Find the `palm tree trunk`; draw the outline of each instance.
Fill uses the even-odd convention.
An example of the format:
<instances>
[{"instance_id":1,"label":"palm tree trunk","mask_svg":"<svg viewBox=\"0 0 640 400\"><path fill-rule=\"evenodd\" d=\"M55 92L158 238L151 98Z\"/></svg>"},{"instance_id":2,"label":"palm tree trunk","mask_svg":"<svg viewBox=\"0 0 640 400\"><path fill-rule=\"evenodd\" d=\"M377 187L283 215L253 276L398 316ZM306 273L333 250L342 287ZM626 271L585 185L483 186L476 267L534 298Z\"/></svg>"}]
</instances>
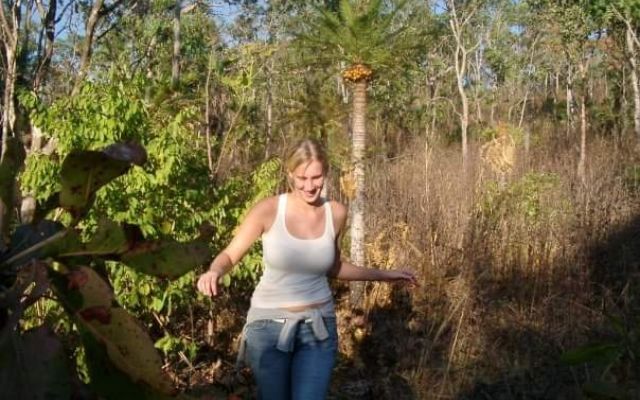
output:
<instances>
[{"instance_id":1,"label":"palm tree trunk","mask_svg":"<svg viewBox=\"0 0 640 400\"><path fill-rule=\"evenodd\" d=\"M366 106L367 102L366 93L368 83L364 79L356 83L353 91L352 140L352 161L354 170L355 192L353 200L350 204L351 226L350 234L351 240L350 259L356 265L363 266L365 262L364 242L365 238L364 218L365 194L365 170L364 166L366 135ZM364 289L364 282L351 282L350 302L352 307L357 308L362 308Z\"/></svg>"}]
</instances>

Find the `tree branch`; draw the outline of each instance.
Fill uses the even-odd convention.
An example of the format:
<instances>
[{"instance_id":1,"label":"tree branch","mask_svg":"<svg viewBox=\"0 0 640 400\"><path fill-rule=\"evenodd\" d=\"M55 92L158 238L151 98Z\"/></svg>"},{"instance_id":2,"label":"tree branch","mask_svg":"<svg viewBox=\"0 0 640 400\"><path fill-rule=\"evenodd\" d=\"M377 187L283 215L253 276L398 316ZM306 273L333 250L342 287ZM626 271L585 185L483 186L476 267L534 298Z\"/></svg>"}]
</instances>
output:
<instances>
[{"instance_id":1,"label":"tree branch","mask_svg":"<svg viewBox=\"0 0 640 400\"><path fill-rule=\"evenodd\" d=\"M93 5L86 23L86 36L83 45L79 72L75 80L71 94L72 96L76 94L80 87L82 82L86 76L92 53L92 46L97 25L102 17L100 11L104 4L104 0L96 0Z\"/></svg>"}]
</instances>

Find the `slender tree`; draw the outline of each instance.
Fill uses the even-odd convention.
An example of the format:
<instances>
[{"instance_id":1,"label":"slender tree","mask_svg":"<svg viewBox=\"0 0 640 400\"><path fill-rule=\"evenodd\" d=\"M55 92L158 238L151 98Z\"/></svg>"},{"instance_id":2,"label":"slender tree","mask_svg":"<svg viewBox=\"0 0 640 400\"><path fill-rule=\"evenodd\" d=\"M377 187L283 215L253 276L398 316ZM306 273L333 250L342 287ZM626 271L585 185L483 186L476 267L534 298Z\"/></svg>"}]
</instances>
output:
<instances>
[{"instance_id":1,"label":"slender tree","mask_svg":"<svg viewBox=\"0 0 640 400\"><path fill-rule=\"evenodd\" d=\"M468 137L469 115L469 103L467 89L469 57L482 43L482 38L471 38L469 32L472 27L471 23L479 11L481 4L480 0L472 1L461 7L460 2L453 0L447 0L446 5L449 25L455 42L455 50L453 55L456 77L457 88L461 103L461 111L459 112L461 135L463 168L466 173L468 161Z\"/></svg>"},{"instance_id":2,"label":"slender tree","mask_svg":"<svg viewBox=\"0 0 640 400\"><path fill-rule=\"evenodd\" d=\"M601 24L601 29L605 30L611 34L623 36L625 45L625 56L629 71L627 84L631 87L631 93L633 98L634 108L633 116L635 136L640 140L640 3L636 0L590 0L589 5L589 9L593 17L597 19Z\"/></svg>"},{"instance_id":3,"label":"slender tree","mask_svg":"<svg viewBox=\"0 0 640 400\"><path fill-rule=\"evenodd\" d=\"M394 4L389 8L382 0L360 1L341 0L335 10L317 7L312 18L307 22L305 32L299 35L299 42L306 51L310 50L316 63L324 61L323 65L343 65L347 67L341 72L342 79L349 84L352 92L351 105L351 125L352 163L355 191L350 207L351 222L350 235L351 241L350 258L355 263L362 266L365 262L365 225L365 179L367 90L374 77L398 63L397 57L408 48L408 43L403 33L408 30L396 21L404 3ZM351 286L351 305L357 308L361 306L364 284L358 281Z\"/></svg>"}]
</instances>

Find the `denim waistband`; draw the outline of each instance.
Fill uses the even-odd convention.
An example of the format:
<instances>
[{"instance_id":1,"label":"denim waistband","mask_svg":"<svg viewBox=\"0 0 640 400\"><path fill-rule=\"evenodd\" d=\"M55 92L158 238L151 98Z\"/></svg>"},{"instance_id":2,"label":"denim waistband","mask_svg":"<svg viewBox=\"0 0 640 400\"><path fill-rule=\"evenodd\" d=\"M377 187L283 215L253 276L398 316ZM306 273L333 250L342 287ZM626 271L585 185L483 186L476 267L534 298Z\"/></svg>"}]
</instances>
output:
<instances>
[{"instance_id":1,"label":"denim waistband","mask_svg":"<svg viewBox=\"0 0 640 400\"><path fill-rule=\"evenodd\" d=\"M307 310L296 312L280 309L266 309L251 307L248 313L247 324L254 321L268 319L284 319L284 324L279 336L277 345L277 349L281 351L288 352L292 351L297 324L303 321L311 320L311 326L315 337L319 340L324 340L329 336L322 317L329 318L335 318L335 311L333 302L328 302L320 308L311 308Z\"/></svg>"},{"instance_id":2,"label":"denim waistband","mask_svg":"<svg viewBox=\"0 0 640 400\"><path fill-rule=\"evenodd\" d=\"M252 322L260 320L283 320L283 326L278 338L277 349L284 352L289 352L293 351L295 339L296 329L299 323L310 321L312 330L316 338L321 341L328 338L329 334L325 325L323 318L335 318L335 309L332 300L318 308L312 308L298 312L294 312L282 309L268 309L251 307L249 310L245 327ZM243 330L238 357L238 365L244 361L245 351L245 330Z\"/></svg>"}]
</instances>

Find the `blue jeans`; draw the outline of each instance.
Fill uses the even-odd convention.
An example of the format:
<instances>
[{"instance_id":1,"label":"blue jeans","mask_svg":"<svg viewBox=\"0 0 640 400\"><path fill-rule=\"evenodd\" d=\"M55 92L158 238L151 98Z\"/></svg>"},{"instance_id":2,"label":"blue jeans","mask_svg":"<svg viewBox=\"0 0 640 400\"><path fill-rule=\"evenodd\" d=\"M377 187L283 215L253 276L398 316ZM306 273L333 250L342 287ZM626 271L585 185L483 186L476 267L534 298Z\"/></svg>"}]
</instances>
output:
<instances>
[{"instance_id":1,"label":"blue jeans","mask_svg":"<svg viewBox=\"0 0 640 400\"><path fill-rule=\"evenodd\" d=\"M326 340L319 341L315 336L311 327L311 323L303 322L299 323L296 331L294 348L292 352L285 352L278 350L276 346L283 324L273 320L260 320L252 322L245 327L246 357L255 377L258 388L258 399L265 400L317 400L325 399L328 389L337 351L337 331L335 318L323 318L330 336Z\"/></svg>"}]
</instances>

